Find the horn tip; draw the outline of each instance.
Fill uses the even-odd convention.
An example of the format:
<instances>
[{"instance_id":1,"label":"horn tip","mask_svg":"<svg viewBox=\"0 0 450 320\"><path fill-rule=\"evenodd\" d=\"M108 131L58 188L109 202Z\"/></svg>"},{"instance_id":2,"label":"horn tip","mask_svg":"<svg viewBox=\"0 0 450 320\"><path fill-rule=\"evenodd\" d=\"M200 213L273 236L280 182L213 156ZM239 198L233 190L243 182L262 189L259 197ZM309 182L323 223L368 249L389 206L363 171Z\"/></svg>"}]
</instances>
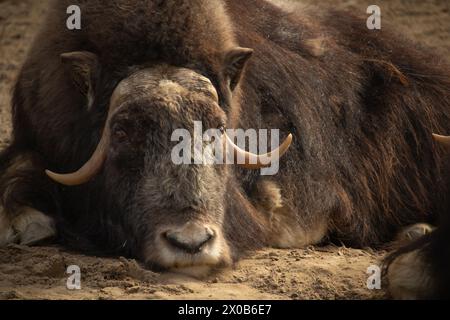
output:
<instances>
[{"instance_id":1,"label":"horn tip","mask_svg":"<svg viewBox=\"0 0 450 320\"><path fill-rule=\"evenodd\" d=\"M290 147L291 143L292 145L293 139L293 135L294 134L290 133L289 134L286 139L286 140Z\"/></svg>"},{"instance_id":2,"label":"horn tip","mask_svg":"<svg viewBox=\"0 0 450 320\"><path fill-rule=\"evenodd\" d=\"M450 138L442 135L436 134L433 133L432 135L434 140L438 142L447 142L449 139Z\"/></svg>"},{"instance_id":3,"label":"horn tip","mask_svg":"<svg viewBox=\"0 0 450 320\"><path fill-rule=\"evenodd\" d=\"M50 170L46 169L45 172L45 173L48 177L56 182L60 182L61 179L59 179L60 175Z\"/></svg>"},{"instance_id":4,"label":"horn tip","mask_svg":"<svg viewBox=\"0 0 450 320\"><path fill-rule=\"evenodd\" d=\"M433 139L439 144L448 148L450 147L450 138L449 136L445 136L436 134L433 134Z\"/></svg>"},{"instance_id":5,"label":"horn tip","mask_svg":"<svg viewBox=\"0 0 450 320\"><path fill-rule=\"evenodd\" d=\"M71 179L67 176L66 178L66 175L58 174L54 172L49 170L45 170L46 175L52 180L57 183L67 186L75 186L81 183L78 182L78 181Z\"/></svg>"},{"instance_id":6,"label":"horn tip","mask_svg":"<svg viewBox=\"0 0 450 320\"><path fill-rule=\"evenodd\" d=\"M45 174L51 178L56 175L55 173L47 169L45 170Z\"/></svg>"}]
</instances>

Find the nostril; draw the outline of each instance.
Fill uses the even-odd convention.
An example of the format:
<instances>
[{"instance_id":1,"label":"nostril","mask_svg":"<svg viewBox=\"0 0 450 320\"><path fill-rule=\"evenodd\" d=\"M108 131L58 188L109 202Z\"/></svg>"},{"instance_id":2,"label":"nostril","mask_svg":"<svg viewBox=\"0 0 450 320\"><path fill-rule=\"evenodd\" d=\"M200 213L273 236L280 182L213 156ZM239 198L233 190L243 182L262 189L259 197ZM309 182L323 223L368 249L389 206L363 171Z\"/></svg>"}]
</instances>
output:
<instances>
[{"instance_id":1,"label":"nostril","mask_svg":"<svg viewBox=\"0 0 450 320\"><path fill-rule=\"evenodd\" d=\"M164 238L174 247L190 254L195 254L201 252L205 245L211 241L214 237L214 233L209 228L205 228L200 232L193 234L189 234L188 232L176 231L168 231L163 234Z\"/></svg>"}]
</instances>

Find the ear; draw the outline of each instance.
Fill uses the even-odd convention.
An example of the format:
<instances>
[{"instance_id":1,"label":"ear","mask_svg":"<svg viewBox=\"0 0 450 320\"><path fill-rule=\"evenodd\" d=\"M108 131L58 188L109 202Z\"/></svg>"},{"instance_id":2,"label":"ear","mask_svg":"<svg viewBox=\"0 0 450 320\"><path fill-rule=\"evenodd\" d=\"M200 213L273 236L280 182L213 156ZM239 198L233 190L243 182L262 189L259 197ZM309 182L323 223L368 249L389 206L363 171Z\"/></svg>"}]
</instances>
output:
<instances>
[{"instance_id":1,"label":"ear","mask_svg":"<svg viewBox=\"0 0 450 320\"><path fill-rule=\"evenodd\" d=\"M91 108L94 101L96 83L97 83L100 71L100 67L97 56L93 53L84 51L77 51L75 52L65 53L60 56L62 62L70 76L75 86L84 97L86 97L88 108Z\"/></svg>"},{"instance_id":2,"label":"ear","mask_svg":"<svg viewBox=\"0 0 450 320\"><path fill-rule=\"evenodd\" d=\"M225 69L224 73L226 78L229 80L230 86L232 92L238 85L246 65L247 65L248 61L252 55L255 50L247 48L242 48L238 47L238 48L233 49L226 53L225 58Z\"/></svg>"}]
</instances>

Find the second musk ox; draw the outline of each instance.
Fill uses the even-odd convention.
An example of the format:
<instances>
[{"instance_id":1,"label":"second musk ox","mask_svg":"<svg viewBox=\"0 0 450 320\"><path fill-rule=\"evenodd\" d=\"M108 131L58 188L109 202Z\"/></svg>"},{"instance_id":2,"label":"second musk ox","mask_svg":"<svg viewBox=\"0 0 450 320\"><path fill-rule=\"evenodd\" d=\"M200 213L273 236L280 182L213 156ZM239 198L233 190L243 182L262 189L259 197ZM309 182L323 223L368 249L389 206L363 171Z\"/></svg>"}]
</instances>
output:
<instances>
[{"instance_id":1,"label":"second musk ox","mask_svg":"<svg viewBox=\"0 0 450 320\"><path fill-rule=\"evenodd\" d=\"M441 217L439 227L405 246L393 252L386 258L385 265L385 274L388 280L391 293L394 297L404 299L450 299L450 250L449 246L450 242L450 216L448 211L444 211L444 213ZM434 134L434 139L447 151L447 165L443 168L442 175L444 177L450 175L450 136L443 136ZM443 195L443 199L448 202L448 188L447 193Z\"/></svg>"},{"instance_id":2,"label":"second musk ox","mask_svg":"<svg viewBox=\"0 0 450 320\"><path fill-rule=\"evenodd\" d=\"M1 154L0 171L1 216L0 239L3 244L13 242L31 244L56 235L62 243L87 252L135 257L151 268L201 273L232 264L245 252L266 246L289 248L335 241L356 247L379 246L391 241L404 227L420 222L431 222L448 207L441 198L447 186L440 170L444 159L443 151L433 143L431 132L450 132L450 69L441 58L384 28L380 30L368 30L365 19L340 11L292 7L261 0L170 0L55 1L19 76L13 98L13 143ZM170 158L172 147L171 134L177 127L192 131L194 121L201 121L205 128L281 129L281 139L294 139L290 149L280 161L280 172L274 176L261 176L258 170L224 165L175 165ZM67 6L79 4L82 14L82 30L65 29Z\"/></svg>"}]
</instances>

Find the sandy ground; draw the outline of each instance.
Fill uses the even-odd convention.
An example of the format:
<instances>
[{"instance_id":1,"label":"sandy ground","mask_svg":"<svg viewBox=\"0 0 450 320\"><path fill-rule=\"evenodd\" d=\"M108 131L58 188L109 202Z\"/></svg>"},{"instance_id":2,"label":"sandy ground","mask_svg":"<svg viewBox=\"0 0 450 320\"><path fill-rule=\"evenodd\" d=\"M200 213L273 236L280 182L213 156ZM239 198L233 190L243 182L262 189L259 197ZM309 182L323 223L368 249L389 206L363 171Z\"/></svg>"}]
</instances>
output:
<instances>
[{"instance_id":1,"label":"sandy ground","mask_svg":"<svg viewBox=\"0 0 450 320\"><path fill-rule=\"evenodd\" d=\"M366 285L368 276L366 272L369 266L378 264L384 253L370 250L358 250L334 247L312 248L301 250L278 250L268 249L254 254L240 262L237 266L202 281L174 274L158 274L142 269L136 261L121 258L109 259L85 256L68 252L59 247L47 247L33 248L17 246L0 249L0 299L381 299L385 297L384 290L368 290ZM10 130L10 92L20 66L24 60L30 44L47 8L48 0L0 0L0 149L8 145ZM383 21L393 24L402 32L448 55L450 51L450 2L446 0L423 1L417 0L376 1L382 9ZM321 0L322 7L332 5L355 10L364 13L370 2L359 0ZM81 290L67 290L66 285L68 277L66 270L69 265L78 265L81 269ZM302 0L306 3L315 4L315 0Z\"/></svg>"}]
</instances>

